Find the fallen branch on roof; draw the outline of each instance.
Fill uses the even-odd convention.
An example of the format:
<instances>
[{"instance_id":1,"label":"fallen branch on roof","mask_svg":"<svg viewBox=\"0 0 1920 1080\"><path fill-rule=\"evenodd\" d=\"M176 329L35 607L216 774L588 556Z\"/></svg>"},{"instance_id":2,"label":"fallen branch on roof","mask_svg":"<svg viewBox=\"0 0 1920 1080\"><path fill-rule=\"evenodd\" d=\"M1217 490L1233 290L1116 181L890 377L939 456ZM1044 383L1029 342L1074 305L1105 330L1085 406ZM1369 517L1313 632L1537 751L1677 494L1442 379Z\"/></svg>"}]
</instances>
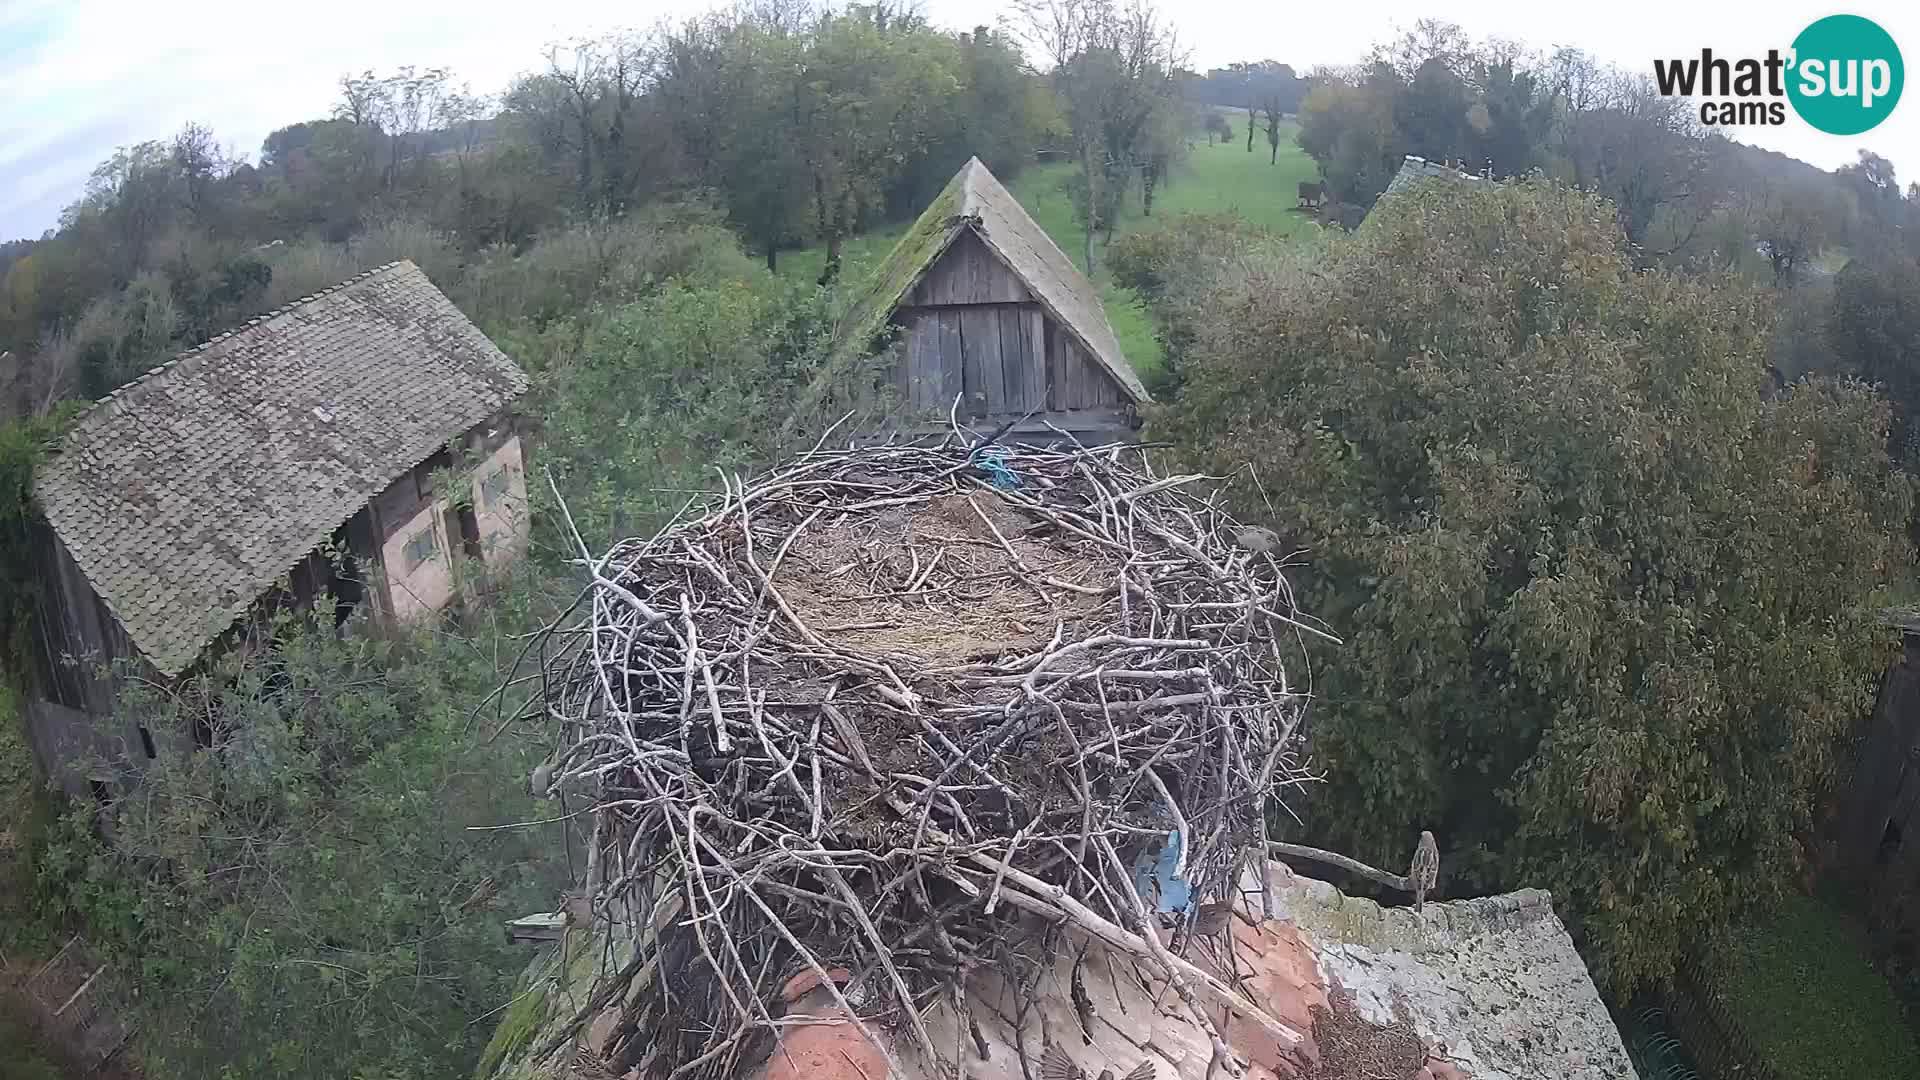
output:
<instances>
[{"instance_id":1,"label":"fallen branch on roof","mask_svg":"<svg viewBox=\"0 0 1920 1080\"><path fill-rule=\"evenodd\" d=\"M1267 846L1274 854L1315 861L1334 866L1391 888L1405 892L1413 892L1412 887L1407 877L1380 870L1345 855L1313 847L1278 841L1270 841Z\"/></svg>"},{"instance_id":2,"label":"fallen branch on roof","mask_svg":"<svg viewBox=\"0 0 1920 1080\"><path fill-rule=\"evenodd\" d=\"M643 939L631 971L651 974L626 997L629 1034L614 1071L643 1063L649 1077L730 1078L770 1052L789 979L808 972L852 1016L902 1032L901 1052L944 1061L921 1017L978 967L1038 965L1041 936L1068 925L1136 955L1196 1010L1228 1008L1285 1041L1295 1033L1178 955L1200 901L1230 896L1247 868L1263 865L1266 802L1304 780L1298 736L1305 700L1288 674L1306 634L1326 633L1298 609L1274 552L1236 545L1242 526L1194 488L1200 477L1156 475L1139 449L971 447L957 437L937 448L890 445L813 451L753 481L723 477L724 494L653 536L579 554L591 582L577 622L548 631L540 712L564 731L549 790L589 790L597 800L594 859L600 912L638 921L667 899L682 913Z\"/></svg>"}]
</instances>

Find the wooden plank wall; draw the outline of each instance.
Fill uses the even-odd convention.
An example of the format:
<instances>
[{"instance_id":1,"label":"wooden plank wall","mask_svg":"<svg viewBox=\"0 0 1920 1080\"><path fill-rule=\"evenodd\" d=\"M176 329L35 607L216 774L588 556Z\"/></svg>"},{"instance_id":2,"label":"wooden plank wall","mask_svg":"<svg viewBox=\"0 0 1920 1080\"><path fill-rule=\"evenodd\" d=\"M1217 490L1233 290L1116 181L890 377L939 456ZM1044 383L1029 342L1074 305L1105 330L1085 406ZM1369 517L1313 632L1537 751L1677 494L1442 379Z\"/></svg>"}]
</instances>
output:
<instances>
[{"instance_id":1,"label":"wooden plank wall","mask_svg":"<svg viewBox=\"0 0 1920 1080\"><path fill-rule=\"evenodd\" d=\"M945 416L957 395L962 397L961 417L972 420L1084 409L1114 409L1127 403L1125 393L1075 338L1052 320L1027 287L972 233L963 235L908 294L895 314L904 331L902 356L892 380L900 403L908 414Z\"/></svg>"},{"instance_id":2,"label":"wooden plank wall","mask_svg":"<svg viewBox=\"0 0 1920 1080\"><path fill-rule=\"evenodd\" d=\"M115 617L98 596L58 535L43 520L34 527L34 548L40 557L40 593L37 604L37 669L31 693L68 708L103 714L112 712L118 689L118 679L102 671L120 660L138 663L143 675L156 677Z\"/></svg>"},{"instance_id":3,"label":"wooden plank wall","mask_svg":"<svg viewBox=\"0 0 1920 1080\"><path fill-rule=\"evenodd\" d=\"M1920 823L1914 811L1920 806L1920 637L1904 634L1902 655L1884 676L1874 710L1855 731L1853 751L1846 783L1838 785L1824 825L1825 875L1876 890L1890 862L1920 847ZM1888 846L1890 825L1900 842Z\"/></svg>"},{"instance_id":4,"label":"wooden plank wall","mask_svg":"<svg viewBox=\"0 0 1920 1080\"><path fill-rule=\"evenodd\" d=\"M1049 319L1047 349L1049 377L1053 390L1049 403L1050 408L1065 410L1114 407L1124 403L1126 398L1121 388L1076 337Z\"/></svg>"},{"instance_id":5,"label":"wooden plank wall","mask_svg":"<svg viewBox=\"0 0 1920 1080\"><path fill-rule=\"evenodd\" d=\"M909 307L932 307L1000 303L1031 303L1036 299L1023 283L972 232L964 232L900 303Z\"/></svg>"}]
</instances>

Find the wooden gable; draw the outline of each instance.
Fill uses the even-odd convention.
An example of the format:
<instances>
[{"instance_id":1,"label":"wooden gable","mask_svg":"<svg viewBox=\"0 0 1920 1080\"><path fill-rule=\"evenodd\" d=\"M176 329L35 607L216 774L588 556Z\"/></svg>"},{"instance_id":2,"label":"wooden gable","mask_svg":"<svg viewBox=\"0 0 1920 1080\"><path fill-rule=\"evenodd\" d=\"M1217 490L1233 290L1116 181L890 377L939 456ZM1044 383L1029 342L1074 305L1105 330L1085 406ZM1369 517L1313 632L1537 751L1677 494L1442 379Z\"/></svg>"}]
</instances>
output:
<instances>
[{"instance_id":1,"label":"wooden gable","mask_svg":"<svg viewBox=\"0 0 1920 1080\"><path fill-rule=\"evenodd\" d=\"M959 395L961 419L984 420L1092 409L1121 410L1131 399L1072 332L1068 332L1008 265L971 230L962 231L896 306L894 321L903 328L903 343L893 382L901 404L907 413L944 417Z\"/></svg>"}]
</instances>

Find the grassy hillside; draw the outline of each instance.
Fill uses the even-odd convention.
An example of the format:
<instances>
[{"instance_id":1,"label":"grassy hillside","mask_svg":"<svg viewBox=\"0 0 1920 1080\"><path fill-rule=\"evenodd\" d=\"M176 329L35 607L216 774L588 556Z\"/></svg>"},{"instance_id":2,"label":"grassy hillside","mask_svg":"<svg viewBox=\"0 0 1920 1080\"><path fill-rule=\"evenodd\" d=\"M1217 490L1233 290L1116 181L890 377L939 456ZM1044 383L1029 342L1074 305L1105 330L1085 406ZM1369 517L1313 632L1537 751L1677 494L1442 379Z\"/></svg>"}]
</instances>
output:
<instances>
[{"instance_id":1,"label":"grassy hillside","mask_svg":"<svg viewBox=\"0 0 1920 1080\"><path fill-rule=\"evenodd\" d=\"M1233 212L1253 223L1288 235L1315 228L1308 217L1295 211L1298 182L1318 176L1314 162L1297 146L1291 126L1284 130L1277 163L1271 164L1263 132L1257 136L1254 153L1245 151L1245 113L1237 110L1229 113L1240 141L1209 146L1203 136L1196 136L1187 162L1156 193L1154 217L1190 212ZM1066 186L1073 167L1063 163L1031 167L1014 179L1009 188L1053 240L1084 271L1083 244ZM1101 263L1100 241L1096 238L1094 283L1102 289L1105 308L1124 353L1144 376L1158 368L1162 356L1149 317L1132 291L1112 285ZM857 237L843 244L844 272L849 280L859 280L885 257L906 227L904 221ZM825 260L824 248L814 247L781 255L780 274L805 280L817 278ZM1123 213L1118 234L1139 227L1145 221L1137 188Z\"/></svg>"}]
</instances>

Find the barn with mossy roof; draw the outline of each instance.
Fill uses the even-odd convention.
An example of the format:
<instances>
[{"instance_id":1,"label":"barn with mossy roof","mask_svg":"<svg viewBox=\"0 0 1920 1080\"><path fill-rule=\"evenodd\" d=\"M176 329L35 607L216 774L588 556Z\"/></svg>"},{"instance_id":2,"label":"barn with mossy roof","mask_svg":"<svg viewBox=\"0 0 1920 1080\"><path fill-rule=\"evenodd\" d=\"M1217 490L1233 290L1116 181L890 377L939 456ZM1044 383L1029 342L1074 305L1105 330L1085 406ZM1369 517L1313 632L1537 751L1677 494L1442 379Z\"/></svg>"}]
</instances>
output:
<instances>
[{"instance_id":1,"label":"barn with mossy roof","mask_svg":"<svg viewBox=\"0 0 1920 1080\"><path fill-rule=\"evenodd\" d=\"M895 426L907 430L929 425L944 431L948 419L1007 430L1004 437L1040 441L1069 434L1086 442L1128 437L1138 426L1138 408L1151 397L1121 351L1094 286L978 158L965 164L891 252L842 327L842 341L861 349L898 337L885 377L897 399Z\"/></svg>"}]
</instances>

